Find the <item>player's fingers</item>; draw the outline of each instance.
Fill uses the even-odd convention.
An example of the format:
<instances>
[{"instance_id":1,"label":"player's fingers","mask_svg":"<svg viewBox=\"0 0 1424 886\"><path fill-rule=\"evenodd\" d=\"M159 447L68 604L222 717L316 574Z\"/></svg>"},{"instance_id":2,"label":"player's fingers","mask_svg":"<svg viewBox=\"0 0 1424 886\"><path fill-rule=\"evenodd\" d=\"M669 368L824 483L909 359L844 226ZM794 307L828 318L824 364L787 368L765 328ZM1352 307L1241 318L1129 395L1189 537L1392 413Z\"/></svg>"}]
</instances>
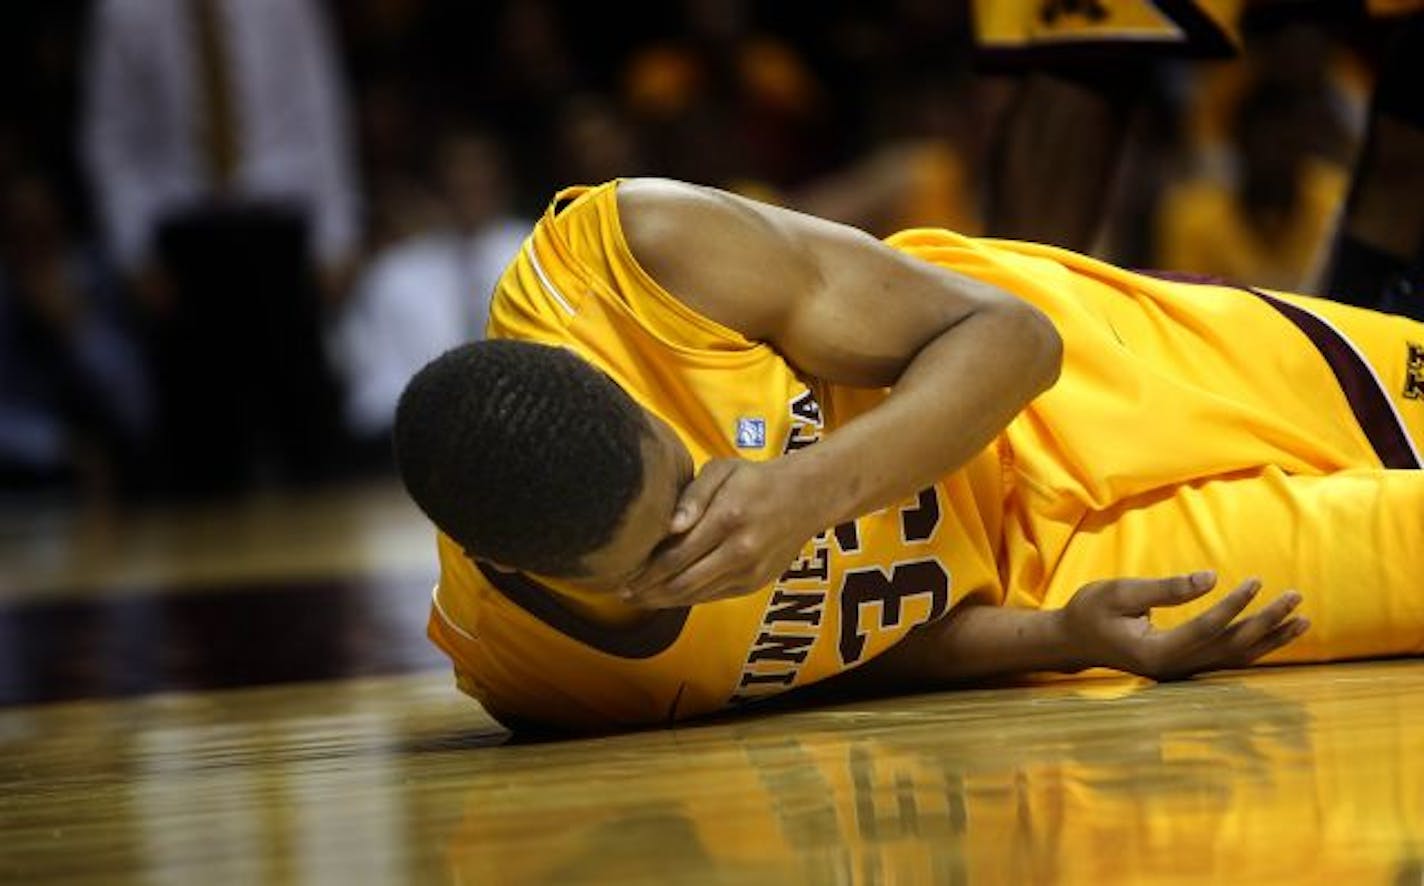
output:
<instances>
[{"instance_id":1,"label":"player's fingers","mask_svg":"<svg viewBox=\"0 0 1424 886\"><path fill-rule=\"evenodd\" d=\"M701 521L702 517L711 505L711 497L704 503L701 496L715 497L715 493L723 487L735 462L724 462L729 468L713 468L696 505L696 517L684 533L671 536L656 548L645 566L627 582L627 591L637 596L682 571L717 547L725 539L724 530L712 521Z\"/></svg>"},{"instance_id":2,"label":"player's fingers","mask_svg":"<svg viewBox=\"0 0 1424 886\"><path fill-rule=\"evenodd\" d=\"M695 526L720 488L737 468L738 462L734 459L716 459L706 463L693 480L682 491L669 523L669 532L673 534L683 533Z\"/></svg>"},{"instance_id":3,"label":"player's fingers","mask_svg":"<svg viewBox=\"0 0 1424 886\"><path fill-rule=\"evenodd\" d=\"M1182 651L1211 642L1227 630L1237 616L1246 608L1259 592L1261 585L1259 579L1251 578L1244 581L1207 610L1178 626L1162 633L1160 643L1172 651Z\"/></svg>"},{"instance_id":4,"label":"player's fingers","mask_svg":"<svg viewBox=\"0 0 1424 886\"><path fill-rule=\"evenodd\" d=\"M1214 571L1207 570L1168 578L1156 579L1127 578L1110 581L1104 593L1104 602L1116 614L1133 616L1144 615L1152 608L1184 603L1201 596L1215 586L1216 576Z\"/></svg>"},{"instance_id":5,"label":"player's fingers","mask_svg":"<svg viewBox=\"0 0 1424 886\"><path fill-rule=\"evenodd\" d=\"M1294 641L1304 634L1310 627L1309 620L1299 615L1278 624L1243 652L1232 666L1245 667Z\"/></svg>"},{"instance_id":6,"label":"player's fingers","mask_svg":"<svg viewBox=\"0 0 1424 886\"><path fill-rule=\"evenodd\" d=\"M1231 626L1228 639L1232 647L1238 651L1249 649L1283 622L1300 603L1302 598L1298 592L1291 590L1282 594L1251 616L1242 620Z\"/></svg>"},{"instance_id":7,"label":"player's fingers","mask_svg":"<svg viewBox=\"0 0 1424 886\"><path fill-rule=\"evenodd\" d=\"M633 601L646 608L668 608L691 605L716 598L725 591L729 581L729 574L736 564L726 555L725 548L711 552L664 582L647 587L635 595L625 595L624 599Z\"/></svg>"},{"instance_id":8,"label":"player's fingers","mask_svg":"<svg viewBox=\"0 0 1424 886\"><path fill-rule=\"evenodd\" d=\"M623 598L640 600L665 585L668 580L678 575L714 551L723 539L722 535L706 524L700 524L687 534L667 541L656 550L645 567L629 581L626 587L620 594Z\"/></svg>"}]
</instances>

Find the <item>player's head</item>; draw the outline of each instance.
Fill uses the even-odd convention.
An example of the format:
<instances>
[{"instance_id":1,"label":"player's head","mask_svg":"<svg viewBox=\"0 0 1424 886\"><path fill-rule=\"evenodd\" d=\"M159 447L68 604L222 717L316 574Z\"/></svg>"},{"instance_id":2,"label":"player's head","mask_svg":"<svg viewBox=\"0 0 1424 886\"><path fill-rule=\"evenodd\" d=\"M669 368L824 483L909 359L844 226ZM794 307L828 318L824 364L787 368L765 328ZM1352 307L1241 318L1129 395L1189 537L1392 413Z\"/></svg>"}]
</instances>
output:
<instances>
[{"instance_id":1,"label":"player's head","mask_svg":"<svg viewBox=\"0 0 1424 886\"><path fill-rule=\"evenodd\" d=\"M505 567L578 580L595 587L616 587L637 569L664 536L678 493L691 476L690 456L670 428L644 411L610 378L566 349L516 341L485 341L453 348L424 367L407 385L397 408L394 436L396 459L407 491L434 523L473 557Z\"/></svg>"}]
</instances>

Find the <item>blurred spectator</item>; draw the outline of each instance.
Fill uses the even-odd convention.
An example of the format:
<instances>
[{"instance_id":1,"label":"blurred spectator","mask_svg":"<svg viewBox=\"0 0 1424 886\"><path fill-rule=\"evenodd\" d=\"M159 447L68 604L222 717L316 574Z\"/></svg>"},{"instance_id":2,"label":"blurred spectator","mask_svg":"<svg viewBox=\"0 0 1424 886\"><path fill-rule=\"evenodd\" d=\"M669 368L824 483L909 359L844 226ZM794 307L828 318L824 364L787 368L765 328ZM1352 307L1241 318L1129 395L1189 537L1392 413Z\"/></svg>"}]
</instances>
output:
<instances>
[{"instance_id":1,"label":"blurred spectator","mask_svg":"<svg viewBox=\"0 0 1424 886\"><path fill-rule=\"evenodd\" d=\"M748 196L782 201L801 211L858 227L882 237L909 227L936 226L971 235L978 233L979 222L972 188L968 185L962 154L949 142L931 139L907 139L886 144L870 153L865 159L819 179L799 190L780 198L773 194L750 192Z\"/></svg>"},{"instance_id":2,"label":"blurred spectator","mask_svg":"<svg viewBox=\"0 0 1424 886\"><path fill-rule=\"evenodd\" d=\"M637 132L612 102L598 95L580 95L569 100L562 106L557 116L557 146L554 168L558 170L557 187L578 183L590 184L647 173L641 144Z\"/></svg>"},{"instance_id":3,"label":"blurred spectator","mask_svg":"<svg viewBox=\"0 0 1424 886\"><path fill-rule=\"evenodd\" d=\"M346 418L352 433L378 458L385 459L396 402L406 382L423 364L446 349L482 335L495 282L532 228L532 221L512 215L512 193L508 165L498 141L484 133L458 132L443 139L438 150L437 173L447 221L431 230L400 239L378 252L361 274L334 334L334 350L348 387Z\"/></svg>"},{"instance_id":4,"label":"blurred spectator","mask_svg":"<svg viewBox=\"0 0 1424 886\"><path fill-rule=\"evenodd\" d=\"M152 408L145 370L131 329L124 321L116 291L93 254L73 245L55 192L40 179L20 176L0 191L0 387L0 486L22 486L77 479L86 495L103 497L131 488L138 478L139 458L151 429Z\"/></svg>"},{"instance_id":5,"label":"blurred spectator","mask_svg":"<svg viewBox=\"0 0 1424 886\"><path fill-rule=\"evenodd\" d=\"M822 96L817 80L792 45L756 29L746 0L683 0L683 29L675 38L651 43L634 53L624 70L623 89L624 100L644 130L643 142L658 152L653 161L657 170L674 177L720 185L753 179L780 188L799 183L822 170L822 159L813 146L820 134Z\"/></svg>"},{"instance_id":6,"label":"blurred spectator","mask_svg":"<svg viewBox=\"0 0 1424 886\"><path fill-rule=\"evenodd\" d=\"M972 178L973 159L981 144L976 136L980 102L969 77L959 74L945 78L924 74L908 79L878 103L878 142L863 152L862 158L799 189L789 200L803 211L855 225L881 236L909 227L940 226L973 236L981 232L980 190Z\"/></svg>"},{"instance_id":7,"label":"blurred spectator","mask_svg":"<svg viewBox=\"0 0 1424 886\"><path fill-rule=\"evenodd\" d=\"M374 236L378 241L383 234L376 229L383 221L374 217L380 210L375 192L390 187L399 187L419 177L432 123L415 109L409 86L396 78L378 80L366 85L359 95L358 118L363 180L370 198L367 209L368 237Z\"/></svg>"},{"instance_id":8,"label":"blurred spectator","mask_svg":"<svg viewBox=\"0 0 1424 886\"><path fill-rule=\"evenodd\" d=\"M562 136L558 123L562 108L573 98L591 87L592 76L585 67L586 49L570 29L566 4L542 0L516 0L493 11L481 10L488 22L481 25L495 36L493 48L474 71L473 95L457 97L467 103L451 105L457 119L475 117L490 124L510 146L517 146L508 159L518 179L534 185L526 200L515 199L522 211L533 212L540 210L553 190L568 183L557 178L559 142ZM597 43L605 37L601 34L582 43Z\"/></svg>"},{"instance_id":9,"label":"blurred spectator","mask_svg":"<svg viewBox=\"0 0 1424 886\"><path fill-rule=\"evenodd\" d=\"M333 298L358 247L357 205L342 77L316 0L102 0L95 7L86 66L85 152L106 243L152 314L164 437L172 490L182 495L241 491L272 463L291 481L319 480L332 463L338 428L334 382L322 351L314 269Z\"/></svg>"},{"instance_id":10,"label":"blurred spectator","mask_svg":"<svg viewBox=\"0 0 1424 886\"><path fill-rule=\"evenodd\" d=\"M1319 272L1319 258L1329 242L1347 186L1348 172L1313 149L1313 142L1331 123L1318 115L1321 105L1302 92L1266 83L1243 95L1234 115L1233 136L1237 172L1229 182L1203 177L1174 187L1163 202L1159 224L1160 266L1223 277L1233 282L1294 291L1311 291Z\"/></svg>"},{"instance_id":11,"label":"blurred spectator","mask_svg":"<svg viewBox=\"0 0 1424 886\"><path fill-rule=\"evenodd\" d=\"M76 55L89 5L85 0L49 0L43 3L6 3L3 26L0 30L0 178L7 180L20 174L42 177L56 197L78 235L88 230L88 206L76 160L75 141Z\"/></svg>"},{"instance_id":12,"label":"blurred spectator","mask_svg":"<svg viewBox=\"0 0 1424 886\"><path fill-rule=\"evenodd\" d=\"M1414 0L1373 3L1372 10L1378 16L1400 15L1390 26L1370 104L1367 134L1354 173L1341 227L1331 258L1327 287L1330 295L1345 302L1378 308L1424 320L1424 88L1424 4Z\"/></svg>"},{"instance_id":13,"label":"blurred spectator","mask_svg":"<svg viewBox=\"0 0 1424 886\"><path fill-rule=\"evenodd\" d=\"M1419 310L1418 83L1420 0L1365 4L1400 16L1372 21L1350 4L1246 4L1239 30L1225 16L1239 0L1195 0L1170 6L1217 12L1219 39L1104 53L1103 35L1131 44L1137 31L1097 32L1147 4L894 0L880 4L757 4L739 0L679 0L612 21L605 8L549 0L60 0L14 5L0 34L0 163L9 231L0 246L0 448L11 467L22 450L67 476L105 460L77 454L77 440L121 466L151 425L163 443L155 458L179 492L235 490L266 466L298 479L321 475L342 422L377 444L403 376L436 350L479 332L491 277L558 186L641 174L687 177L840 219L879 234L921 223L1051 240L1115 256L1299 288L1327 257L1321 243L1353 144L1320 115L1324 71L1335 87L1324 103L1350 104L1335 68L1346 40L1359 44L1356 124L1363 128L1373 65L1385 74L1334 265L1340 293ZM148 408L117 295L84 245L93 229L142 305L157 397ZM1004 22L1041 36L1053 53L998 58L1014 76L989 76L994 36L1014 38ZM438 176L427 169L431 141L458 120L478 120L487 132L442 139ZM321 325L334 319L333 355L352 388L344 399L321 349ZM1241 58L1209 68L1164 57L1228 51L1240 35ZM1287 100L1236 112L1265 79ZM77 187L75 154L85 161L90 188ZM95 372L94 352L111 362L131 368ZM360 281L348 306L336 300L351 278ZM1063 57L1077 33L1088 55ZM370 214L358 218L358 191L369 195ZM89 87L75 115L75 84ZM18 439L50 441L25 451ZM332 41L325 14L342 29Z\"/></svg>"},{"instance_id":14,"label":"blurred spectator","mask_svg":"<svg viewBox=\"0 0 1424 886\"><path fill-rule=\"evenodd\" d=\"M1202 63L1192 70L1189 101L1180 109L1184 128L1179 141L1199 173L1211 176L1233 176L1239 149L1239 109L1250 93L1269 88L1289 100L1299 113L1313 116L1319 127L1312 130L1293 125L1290 136L1313 154L1341 166L1348 165L1358 133L1363 127L1369 75L1360 69L1359 61L1331 39L1329 32L1319 23L1291 19L1255 24L1246 34L1248 42L1241 58L1222 63Z\"/></svg>"},{"instance_id":15,"label":"blurred spectator","mask_svg":"<svg viewBox=\"0 0 1424 886\"><path fill-rule=\"evenodd\" d=\"M506 104L516 102L528 109L550 109L578 88L580 80L576 54L566 43L557 4L542 0L521 0L506 5L501 16L494 21L499 38L487 72L495 92ZM505 120L506 125L515 124L515 120Z\"/></svg>"}]
</instances>

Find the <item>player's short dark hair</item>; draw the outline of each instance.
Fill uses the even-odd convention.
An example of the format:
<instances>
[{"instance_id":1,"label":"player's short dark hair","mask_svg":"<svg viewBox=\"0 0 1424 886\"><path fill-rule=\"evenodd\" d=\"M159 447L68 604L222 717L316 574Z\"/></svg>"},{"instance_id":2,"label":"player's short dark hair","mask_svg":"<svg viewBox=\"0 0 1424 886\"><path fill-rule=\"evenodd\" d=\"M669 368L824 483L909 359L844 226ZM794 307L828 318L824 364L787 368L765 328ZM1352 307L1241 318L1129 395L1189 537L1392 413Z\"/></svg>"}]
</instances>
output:
<instances>
[{"instance_id":1,"label":"player's short dark hair","mask_svg":"<svg viewBox=\"0 0 1424 886\"><path fill-rule=\"evenodd\" d=\"M469 554L507 566L553 576L578 576L584 556L608 543L643 482L642 439L652 431L641 408L607 375L564 348L515 341L492 340L457 346L426 365L408 382L397 407L393 441L399 472L410 495L431 520Z\"/></svg>"}]
</instances>

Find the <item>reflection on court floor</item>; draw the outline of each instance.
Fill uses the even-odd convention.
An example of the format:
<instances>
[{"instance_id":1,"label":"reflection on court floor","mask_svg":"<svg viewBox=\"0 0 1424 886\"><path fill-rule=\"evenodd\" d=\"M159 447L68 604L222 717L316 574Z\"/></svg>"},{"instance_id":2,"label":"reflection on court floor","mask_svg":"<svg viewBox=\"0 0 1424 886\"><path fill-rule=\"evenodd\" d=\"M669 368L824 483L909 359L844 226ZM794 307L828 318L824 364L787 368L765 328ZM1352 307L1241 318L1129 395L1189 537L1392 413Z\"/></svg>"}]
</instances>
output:
<instances>
[{"instance_id":1,"label":"reflection on court floor","mask_svg":"<svg viewBox=\"0 0 1424 886\"><path fill-rule=\"evenodd\" d=\"M0 706L0 882L529 883L605 882L944 883L1421 883L1424 851L1424 661L1401 661L1260 670L1159 687L1126 678L932 694L785 711L668 730L572 741L515 740L460 693L419 637L430 585L415 559L394 570L340 562L337 538L327 538L322 569L236 570L226 584L208 564L164 565L195 580L139 589L39 583L0 601L0 676L10 706ZM381 549L380 525L408 534L408 516L383 495L344 502L368 534L350 537ZM127 629L131 651L147 645L150 684L90 678L128 659L95 657L93 643L115 642ZM278 507L263 532L300 551L299 515L284 525ZM237 565L271 541L240 541L220 554ZM114 615L146 612L145 632Z\"/></svg>"},{"instance_id":2,"label":"reflection on court floor","mask_svg":"<svg viewBox=\"0 0 1424 886\"><path fill-rule=\"evenodd\" d=\"M502 748L487 755L498 774L472 775L461 826L452 841L452 866L464 882L511 875L515 881L561 883L590 870L605 870L615 879L659 879L695 870L744 878L823 882L1074 883L1175 880L1231 882L1418 882L1424 834L1424 715L1410 699L1424 688L1424 669L1417 665L1372 665L1266 673L1149 689L1126 680L1079 688L1053 687L925 696L616 741L598 749ZM541 790L498 790L514 781L511 772L526 773Z\"/></svg>"},{"instance_id":3,"label":"reflection on court floor","mask_svg":"<svg viewBox=\"0 0 1424 886\"><path fill-rule=\"evenodd\" d=\"M519 743L453 692L441 673L11 709L0 713L0 874L9 880L344 882L665 882L670 881L891 883L1203 881L1305 883L1417 883L1424 846L1424 665L1377 663L1277 670L1153 688L1125 680L917 696L593 740Z\"/></svg>"}]
</instances>

